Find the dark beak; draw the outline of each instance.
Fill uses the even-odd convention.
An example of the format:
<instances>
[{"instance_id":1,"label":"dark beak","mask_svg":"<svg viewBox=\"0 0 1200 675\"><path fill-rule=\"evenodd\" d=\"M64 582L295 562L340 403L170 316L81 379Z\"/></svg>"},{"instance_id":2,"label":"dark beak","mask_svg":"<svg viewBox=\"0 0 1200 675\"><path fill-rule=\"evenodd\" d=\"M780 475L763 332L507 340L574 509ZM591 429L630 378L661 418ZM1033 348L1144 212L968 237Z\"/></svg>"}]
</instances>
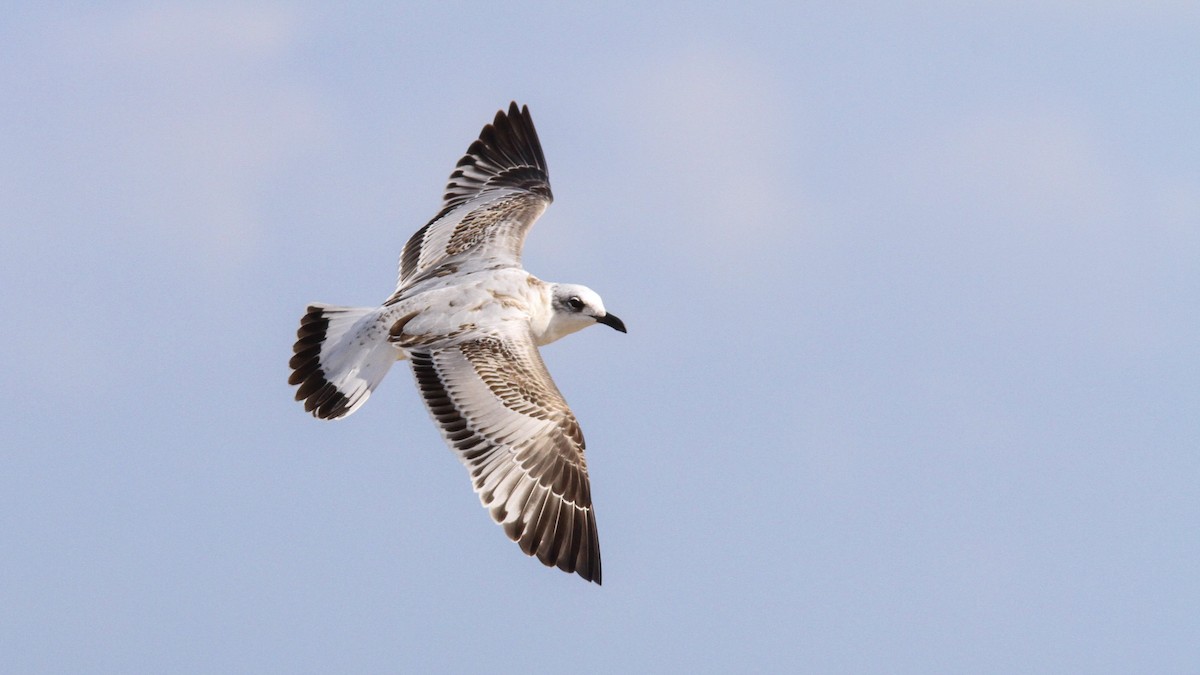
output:
<instances>
[{"instance_id":1,"label":"dark beak","mask_svg":"<svg viewBox=\"0 0 1200 675\"><path fill-rule=\"evenodd\" d=\"M623 333L627 333L626 327L621 319L611 313L607 313L605 316L596 318L597 322L608 326Z\"/></svg>"}]
</instances>

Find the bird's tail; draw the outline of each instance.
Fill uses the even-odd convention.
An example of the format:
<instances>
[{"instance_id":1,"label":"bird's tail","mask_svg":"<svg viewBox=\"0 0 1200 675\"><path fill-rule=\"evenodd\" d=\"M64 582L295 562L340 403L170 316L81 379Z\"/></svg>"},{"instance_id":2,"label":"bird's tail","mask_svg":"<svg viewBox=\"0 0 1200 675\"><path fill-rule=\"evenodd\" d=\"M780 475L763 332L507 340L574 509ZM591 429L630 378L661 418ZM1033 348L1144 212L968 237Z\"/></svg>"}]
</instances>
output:
<instances>
[{"instance_id":1,"label":"bird's tail","mask_svg":"<svg viewBox=\"0 0 1200 675\"><path fill-rule=\"evenodd\" d=\"M350 414L362 405L386 374L397 358L397 352L387 339L388 333L375 324L377 308L355 308L312 303L301 321L290 364L289 384L299 386L294 398L304 402L305 409L320 419L337 419Z\"/></svg>"}]
</instances>

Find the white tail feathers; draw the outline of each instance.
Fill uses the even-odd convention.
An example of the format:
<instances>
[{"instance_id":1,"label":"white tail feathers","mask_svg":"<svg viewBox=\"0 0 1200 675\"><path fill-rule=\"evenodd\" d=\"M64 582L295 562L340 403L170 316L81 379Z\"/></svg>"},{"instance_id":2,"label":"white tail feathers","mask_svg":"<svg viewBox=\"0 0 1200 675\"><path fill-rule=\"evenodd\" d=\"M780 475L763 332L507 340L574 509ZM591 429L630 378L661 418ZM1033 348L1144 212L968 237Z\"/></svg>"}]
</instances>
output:
<instances>
[{"instance_id":1,"label":"white tail feathers","mask_svg":"<svg viewBox=\"0 0 1200 675\"><path fill-rule=\"evenodd\" d=\"M397 358L397 351L388 341L387 329L376 322L378 308L356 308L312 303L302 319L289 365L293 369L288 384L299 386L294 398L304 402L305 409L320 419L336 419L351 414L362 405L386 374Z\"/></svg>"}]
</instances>

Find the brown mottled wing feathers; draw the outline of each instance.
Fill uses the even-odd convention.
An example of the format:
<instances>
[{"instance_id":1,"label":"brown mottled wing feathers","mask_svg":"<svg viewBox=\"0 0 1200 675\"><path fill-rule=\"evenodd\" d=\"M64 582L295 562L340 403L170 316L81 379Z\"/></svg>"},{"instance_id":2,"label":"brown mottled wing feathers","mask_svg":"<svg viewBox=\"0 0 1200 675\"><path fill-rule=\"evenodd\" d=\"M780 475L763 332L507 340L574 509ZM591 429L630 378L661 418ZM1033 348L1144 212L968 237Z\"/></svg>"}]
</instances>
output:
<instances>
[{"instance_id":1,"label":"brown mottled wing feathers","mask_svg":"<svg viewBox=\"0 0 1200 675\"><path fill-rule=\"evenodd\" d=\"M422 396L445 439L470 471L475 490L484 506L522 550L547 564L600 584L601 578L599 544L584 454L584 440L577 421L551 379L535 346L527 336L516 338L488 335L431 351L411 352L411 363Z\"/></svg>"},{"instance_id":2,"label":"brown mottled wing feathers","mask_svg":"<svg viewBox=\"0 0 1200 675\"><path fill-rule=\"evenodd\" d=\"M518 263L525 234L553 198L549 183L547 166L539 140L527 107L518 108L514 101L507 110L498 112L493 122L485 126L453 171L447 183L442 210L428 223L414 234L406 244L400 259L400 287L419 273L450 257L478 247L494 245L496 254Z\"/></svg>"}]
</instances>

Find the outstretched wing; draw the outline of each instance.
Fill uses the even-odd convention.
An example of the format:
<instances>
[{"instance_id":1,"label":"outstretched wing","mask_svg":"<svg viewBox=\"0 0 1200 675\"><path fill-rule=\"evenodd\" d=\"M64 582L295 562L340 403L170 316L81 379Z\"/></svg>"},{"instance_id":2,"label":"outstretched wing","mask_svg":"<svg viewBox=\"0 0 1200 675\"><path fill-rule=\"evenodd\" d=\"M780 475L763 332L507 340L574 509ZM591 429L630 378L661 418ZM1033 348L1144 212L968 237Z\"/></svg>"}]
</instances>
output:
<instances>
[{"instance_id":1,"label":"outstretched wing","mask_svg":"<svg viewBox=\"0 0 1200 675\"><path fill-rule=\"evenodd\" d=\"M520 108L513 102L506 113L500 110L491 124L486 125L458 163L447 184L442 211L410 238L401 253L398 291L416 276L448 258L468 253L482 257L494 257L503 262L519 264L524 239L529 229L552 201L546 162L528 108Z\"/></svg>"},{"instance_id":2,"label":"outstretched wing","mask_svg":"<svg viewBox=\"0 0 1200 675\"><path fill-rule=\"evenodd\" d=\"M530 336L487 335L426 352L410 351L412 367L424 401L447 442L470 472L476 493L493 518L527 555L535 555L542 562L601 584L601 564L597 532L584 453L584 439L576 420L551 378Z\"/></svg>"}]
</instances>

